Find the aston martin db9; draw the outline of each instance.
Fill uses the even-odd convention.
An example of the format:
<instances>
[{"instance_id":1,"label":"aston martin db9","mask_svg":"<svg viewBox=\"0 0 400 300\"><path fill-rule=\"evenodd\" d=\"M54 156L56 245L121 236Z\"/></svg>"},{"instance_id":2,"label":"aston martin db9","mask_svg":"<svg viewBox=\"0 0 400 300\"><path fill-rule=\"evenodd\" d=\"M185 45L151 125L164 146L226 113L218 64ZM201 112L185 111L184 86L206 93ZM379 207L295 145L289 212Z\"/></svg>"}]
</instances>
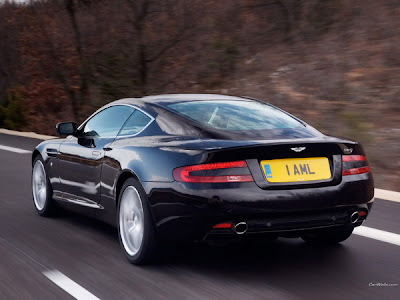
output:
<instances>
[{"instance_id":1,"label":"aston martin db9","mask_svg":"<svg viewBox=\"0 0 400 300\"><path fill-rule=\"evenodd\" d=\"M356 226L360 226L369 214L374 198L373 178L362 146L357 142L325 135L301 120L270 104L252 98L214 95L177 94L123 99L108 104L98 110L79 126L72 122L59 123L56 127L58 133L65 138L44 141L35 148L32 158L32 189L35 208L40 216L50 216L60 209L65 208L102 220L117 227L122 250L131 263L142 264L158 257L160 246L169 241L196 241L241 240L284 236L302 239L313 244L333 244L346 240Z\"/></svg>"}]
</instances>

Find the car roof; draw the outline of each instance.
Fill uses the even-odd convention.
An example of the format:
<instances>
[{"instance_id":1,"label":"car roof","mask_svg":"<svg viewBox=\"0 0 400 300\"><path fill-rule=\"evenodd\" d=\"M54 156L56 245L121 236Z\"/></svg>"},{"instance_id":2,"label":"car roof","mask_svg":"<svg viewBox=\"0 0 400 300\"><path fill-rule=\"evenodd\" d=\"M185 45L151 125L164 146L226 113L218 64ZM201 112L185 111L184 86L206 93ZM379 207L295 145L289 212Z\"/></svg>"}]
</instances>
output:
<instances>
[{"instance_id":1,"label":"car roof","mask_svg":"<svg viewBox=\"0 0 400 300\"><path fill-rule=\"evenodd\" d=\"M194 101L219 100L238 100L236 101L251 100L242 97L214 94L164 94L158 95L147 96L140 98L126 98L122 99L112 102L113 104L122 103L129 104L152 103L161 104L166 102L171 103L169 102Z\"/></svg>"},{"instance_id":2,"label":"car roof","mask_svg":"<svg viewBox=\"0 0 400 300\"><path fill-rule=\"evenodd\" d=\"M142 100L152 102L163 102L165 101L172 102L176 101L177 102L188 100L204 101L209 100L245 100L241 97L224 95L212 94L163 94L165 95L147 96L142 98Z\"/></svg>"}]
</instances>

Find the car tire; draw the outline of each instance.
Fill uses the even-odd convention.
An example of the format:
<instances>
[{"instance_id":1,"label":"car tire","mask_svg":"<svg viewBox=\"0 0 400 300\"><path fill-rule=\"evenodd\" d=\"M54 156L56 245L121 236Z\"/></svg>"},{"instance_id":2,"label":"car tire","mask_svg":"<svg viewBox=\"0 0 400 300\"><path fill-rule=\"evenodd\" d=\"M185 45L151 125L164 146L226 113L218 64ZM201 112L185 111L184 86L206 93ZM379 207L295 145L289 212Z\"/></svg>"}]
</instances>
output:
<instances>
[{"instance_id":1,"label":"car tire","mask_svg":"<svg viewBox=\"0 0 400 300\"><path fill-rule=\"evenodd\" d=\"M336 244L344 241L350 237L354 229L353 227L345 227L347 228L333 229L329 229L321 230L317 232L309 233L301 236L301 238L305 241L310 244Z\"/></svg>"},{"instance_id":2,"label":"car tire","mask_svg":"<svg viewBox=\"0 0 400 300\"><path fill-rule=\"evenodd\" d=\"M53 192L51 184L46 172L43 160L39 154L34 160L33 164L31 181L32 185L32 194L33 202L37 212L40 216L47 217L54 216L58 209L57 205L53 199Z\"/></svg>"},{"instance_id":3,"label":"car tire","mask_svg":"<svg viewBox=\"0 0 400 300\"><path fill-rule=\"evenodd\" d=\"M138 181L130 177L123 185L119 194L118 205L118 234L121 247L126 257L130 263L137 265L147 264L155 260L157 253L158 243L156 236L155 228L150 209L145 192Z\"/></svg>"}]
</instances>

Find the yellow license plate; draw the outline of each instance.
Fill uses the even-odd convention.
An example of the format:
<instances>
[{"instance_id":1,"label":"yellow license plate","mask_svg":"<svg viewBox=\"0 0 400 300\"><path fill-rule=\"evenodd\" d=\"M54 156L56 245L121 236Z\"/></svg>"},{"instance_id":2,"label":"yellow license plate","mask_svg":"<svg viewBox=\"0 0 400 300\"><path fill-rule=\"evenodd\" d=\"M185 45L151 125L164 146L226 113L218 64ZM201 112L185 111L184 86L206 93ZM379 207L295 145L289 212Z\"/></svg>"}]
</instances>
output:
<instances>
[{"instance_id":1,"label":"yellow license plate","mask_svg":"<svg viewBox=\"0 0 400 300\"><path fill-rule=\"evenodd\" d=\"M322 180L331 178L331 173L328 159L324 157L314 157L312 158L304 158L296 159L298 158L285 159L265 160L261 161L261 166L264 172L264 174L268 182L278 183L289 182L309 181Z\"/></svg>"}]
</instances>

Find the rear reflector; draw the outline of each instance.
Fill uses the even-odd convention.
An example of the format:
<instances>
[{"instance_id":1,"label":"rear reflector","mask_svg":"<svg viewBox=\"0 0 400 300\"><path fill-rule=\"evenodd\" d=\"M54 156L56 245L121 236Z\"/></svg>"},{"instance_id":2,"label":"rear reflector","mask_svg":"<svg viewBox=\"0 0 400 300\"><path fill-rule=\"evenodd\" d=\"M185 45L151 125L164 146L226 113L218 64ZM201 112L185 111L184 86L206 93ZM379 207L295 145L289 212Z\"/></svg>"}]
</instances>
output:
<instances>
[{"instance_id":1,"label":"rear reflector","mask_svg":"<svg viewBox=\"0 0 400 300\"><path fill-rule=\"evenodd\" d=\"M343 170L342 173L343 176L350 175L361 174L370 172L370 167L368 166L364 167L356 168L347 169Z\"/></svg>"},{"instance_id":2,"label":"rear reflector","mask_svg":"<svg viewBox=\"0 0 400 300\"><path fill-rule=\"evenodd\" d=\"M367 214L366 211L358 211L359 216L362 217L366 215Z\"/></svg>"},{"instance_id":3,"label":"rear reflector","mask_svg":"<svg viewBox=\"0 0 400 300\"><path fill-rule=\"evenodd\" d=\"M215 229L228 229L232 227L232 224L230 223L219 223L221 224L217 224L212 227Z\"/></svg>"},{"instance_id":4,"label":"rear reflector","mask_svg":"<svg viewBox=\"0 0 400 300\"><path fill-rule=\"evenodd\" d=\"M190 166L180 167L173 170L173 176L176 181L181 182L206 183L236 182L250 182L255 181L251 175L242 175L238 174L230 175L203 176L198 176L189 174L192 172L201 171L206 171L222 169L241 168L247 168L247 163L244 161L237 161L233 162L213 163L207 164L203 164Z\"/></svg>"},{"instance_id":5,"label":"rear reflector","mask_svg":"<svg viewBox=\"0 0 400 300\"><path fill-rule=\"evenodd\" d=\"M343 155L342 157L343 167L342 174L343 176L361 174L370 172L370 168L367 161L366 156L362 155ZM352 168L350 167L355 166Z\"/></svg>"}]
</instances>

